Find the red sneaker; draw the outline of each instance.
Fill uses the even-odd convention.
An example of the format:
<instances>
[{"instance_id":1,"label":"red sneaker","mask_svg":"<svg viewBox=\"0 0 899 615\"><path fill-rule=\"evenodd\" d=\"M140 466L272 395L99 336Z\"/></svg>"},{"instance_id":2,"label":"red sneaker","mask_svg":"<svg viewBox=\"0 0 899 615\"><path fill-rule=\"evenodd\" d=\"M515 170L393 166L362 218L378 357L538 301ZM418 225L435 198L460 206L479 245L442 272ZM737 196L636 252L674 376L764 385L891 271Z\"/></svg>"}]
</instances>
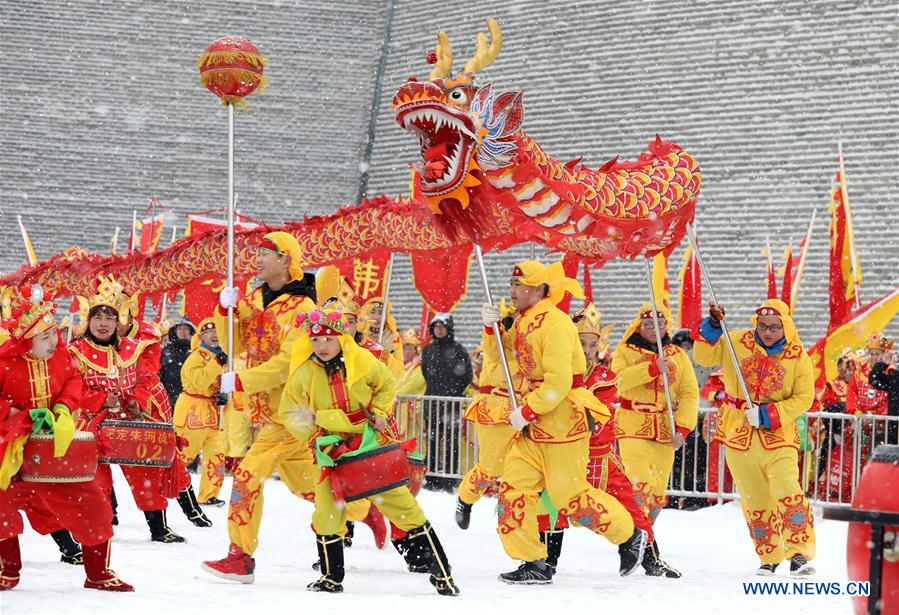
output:
<instances>
[{"instance_id":1,"label":"red sneaker","mask_svg":"<svg viewBox=\"0 0 899 615\"><path fill-rule=\"evenodd\" d=\"M387 528L386 521L383 515L376 506L372 503L368 515L361 521L365 524L370 527L374 535L375 542L377 549L383 549L386 543L387 537Z\"/></svg>"},{"instance_id":2,"label":"red sneaker","mask_svg":"<svg viewBox=\"0 0 899 615\"><path fill-rule=\"evenodd\" d=\"M87 578L84 583L84 588L93 589L104 591L119 592L134 592L134 587L118 578L114 571L107 569L95 579Z\"/></svg>"},{"instance_id":3,"label":"red sneaker","mask_svg":"<svg viewBox=\"0 0 899 615\"><path fill-rule=\"evenodd\" d=\"M18 585L20 577L17 573L15 576L0 573L0 591L10 590Z\"/></svg>"},{"instance_id":4,"label":"red sneaker","mask_svg":"<svg viewBox=\"0 0 899 615\"><path fill-rule=\"evenodd\" d=\"M220 560L203 562L200 567L208 573L224 579L247 584L253 583L255 579L254 574L255 564L255 560L244 552L236 545L232 543L229 548L228 556Z\"/></svg>"}]
</instances>

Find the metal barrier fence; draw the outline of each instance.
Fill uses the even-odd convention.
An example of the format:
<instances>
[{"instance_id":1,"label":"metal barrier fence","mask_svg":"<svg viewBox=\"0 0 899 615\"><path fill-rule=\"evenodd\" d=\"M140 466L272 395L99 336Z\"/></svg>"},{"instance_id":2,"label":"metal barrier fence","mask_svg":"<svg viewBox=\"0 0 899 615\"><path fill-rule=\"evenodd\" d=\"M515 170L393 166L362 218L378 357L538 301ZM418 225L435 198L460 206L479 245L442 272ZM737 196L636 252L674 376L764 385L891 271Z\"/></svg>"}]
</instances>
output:
<instances>
[{"instance_id":1,"label":"metal barrier fence","mask_svg":"<svg viewBox=\"0 0 899 615\"><path fill-rule=\"evenodd\" d=\"M849 506L861 471L876 446L883 443L899 444L899 417L865 415L858 417L849 414L820 412L806 414L800 420L800 481L804 492L811 501L824 504ZM397 396L395 408L396 421L403 437L417 439L417 452L426 457L428 474L437 477L460 479L477 461L477 442L473 423L463 419L471 400L465 397ZM701 408L697 425L675 457L675 462L669 481L668 495L722 501L739 499L729 473L726 469L724 444L710 442L716 426L717 410L713 408Z\"/></svg>"}]
</instances>

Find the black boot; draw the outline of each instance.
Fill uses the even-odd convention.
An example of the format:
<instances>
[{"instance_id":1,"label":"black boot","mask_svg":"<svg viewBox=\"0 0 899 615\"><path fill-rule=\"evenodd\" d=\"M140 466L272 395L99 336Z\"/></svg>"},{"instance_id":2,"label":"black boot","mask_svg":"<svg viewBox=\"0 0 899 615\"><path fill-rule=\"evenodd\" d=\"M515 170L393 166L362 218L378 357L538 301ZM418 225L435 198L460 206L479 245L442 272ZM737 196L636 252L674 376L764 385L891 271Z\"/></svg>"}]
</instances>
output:
<instances>
[{"instance_id":1,"label":"black boot","mask_svg":"<svg viewBox=\"0 0 899 615\"><path fill-rule=\"evenodd\" d=\"M111 488L109 496L113 515L112 520L112 525L118 525L117 510L117 500L114 488Z\"/></svg>"},{"instance_id":2,"label":"black boot","mask_svg":"<svg viewBox=\"0 0 899 615\"><path fill-rule=\"evenodd\" d=\"M345 548L349 548L352 546L354 534L354 522L350 521L346 521L346 532L343 538L343 545Z\"/></svg>"},{"instance_id":3,"label":"black boot","mask_svg":"<svg viewBox=\"0 0 899 615\"><path fill-rule=\"evenodd\" d=\"M430 575L429 580L440 595L451 596L459 595L460 591L451 575L451 567L441 544L430 523L426 521L424 525L409 531L406 538L413 544L412 548L418 553L423 553L428 563Z\"/></svg>"},{"instance_id":4,"label":"black boot","mask_svg":"<svg viewBox=\"0 0 899 615\"><path fill-rule=\"evenodd\" d=\"M412 540L408 534L400 539L392 539L391 542L399 554L403 557L409 571L413 573L430 573L429 552L423 549L423 544Z\"/></svg>"},{"instance_id":5,"label":"black boot","mask_svg":"<svg viewBox=\"0 0 899 615\"><path fill-rule=\"evenodd\" d=\"M656 541L654 539L645 549L642 563L646 576L664 576L667 578L682 578L682 573L670 566L665 561L661 559Z\"/></svg>"},{"instance_id":6,"label":"black boot","mask_svg":"<svg viewBox=\"0 0 899 615\"><path fill-rule=\"evenodd\" d=\"M457 498L455 517L456 523L461 529L466 530L469 528L472 505L464 502L461 499Z\"/></svg>"},{"instance_id":7,"label":"black boot","mask_svg":"<svg viewBox=\"0 0 899 615\"><path fill-rule=\"evenodd\" d=\"M145 516L151 532L151 541L165 543L183 543L187 540L181 536L174 533L167 525L166 510L157 510L155 511L144 511Z\"/></svg>"},{"instance_id":8,"label":"black boot","mask_svg":"<svg viewBox=\"0 0 899 615\"><path fill-rule=\"evenodd\" d=\"M216 497L212 497L207 500L203 502L199 502L201 506L223 507L225 505L225 501L220 499Z\"/></svg>"},{"instance_id":9,"label":"black boot","mask_svg":"<svg viewBox=\"0 0 899 615\"><path fill-rule=\"evenodd\" d=\"M561 553L564 534L564 530L551 530L553 531L541 532L540 538L541 542L547 546L547 555L545 562L552 570L554 576L557 571L557 566Z\"/></svg>"},{"instance_id":10,"label":"black boot","mask_svg":"<svg viewBox=\"0 0 899 615\"><path fill-rule=\"evenodd\" d=\"M306 586L311 591L333 593L339 593L343 591L342 582L344 578L344 540L340 535L316 535L316 540L322 577Z\"/></svg>"},{"instance_id":11,"label":"black boot","mask_svg":"<svg viewBox=\"0 0 899 615\"><path fill-rule=\"evenodd\" d=\"M60 562L76 565L83 565L82 548L67 529L62 529L51 533L51 536L56 543L60 551L61 555Z\"/></svg>"},{"instance_id":12,"label":"black boot","mask_svg":"<svg viewBox=\"0 0 899 615\"><path fill-rule=\"evenodd\" d=\"M618 549L620 558L620 576L626 576L632 573L642 563L648 536L644 530L636 529L631 537L625 542L619 545Z\"/></svg>"},{"instance_id":13,"label":"black boot","mask_svg":"<svg viewBox=\"0 0 899 615\"><path fill-rule=\"evenodd\" d=\"M213 522L206 516L200 507L191 484L185 489L178 493L177 500L182 510L189 521L198 527L211 527Z\"/></svg>"},{"instance_id":14,"label":"black boot","mask_svg":"<svg viewBox=\"0 0 899 615\"><path fill-rule=\"evenodd\" d=\"M499 579L503 582L509 584L536 585L543 584L551 584L553 575L552 568L543 560L537 560L532 562L523 562L517 570L500 574Z\"/></svg>"}]
</instances>

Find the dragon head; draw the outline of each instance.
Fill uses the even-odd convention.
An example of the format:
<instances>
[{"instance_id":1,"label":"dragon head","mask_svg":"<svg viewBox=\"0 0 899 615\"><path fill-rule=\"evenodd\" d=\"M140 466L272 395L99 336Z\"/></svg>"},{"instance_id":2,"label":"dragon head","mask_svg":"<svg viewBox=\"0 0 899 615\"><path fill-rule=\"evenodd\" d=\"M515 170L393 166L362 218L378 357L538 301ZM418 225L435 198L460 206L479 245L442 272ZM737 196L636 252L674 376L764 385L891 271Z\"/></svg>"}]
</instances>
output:
<instances>
[{"instance_id":1,"label":"dragon head","mask_svg":"<svg viewBox=\"0 0 899 615\"><path fill-rule=\"evenodd\" d=\"M490 83L478 86L475 76L494 61L502 48L502 34L496 20L488 19L489 41L484 33L478 34L475 54L458 74L451 76L452 51L449 39L444 32L439 32L437 46L430 59L435 65L427 82L420 82L411 76L392 98L395 117L400 126L417 137L420 145L421 160L414 164L416 187L433 212L441 213L441 203L455 199L463 209L469 206L469 190L481 184L478 175L481 169L491 170L509 166L514 161L517 149L513 136L521 127L523 116L522 93L518 91L494 93Z\"/></svg>"}]
</instances>

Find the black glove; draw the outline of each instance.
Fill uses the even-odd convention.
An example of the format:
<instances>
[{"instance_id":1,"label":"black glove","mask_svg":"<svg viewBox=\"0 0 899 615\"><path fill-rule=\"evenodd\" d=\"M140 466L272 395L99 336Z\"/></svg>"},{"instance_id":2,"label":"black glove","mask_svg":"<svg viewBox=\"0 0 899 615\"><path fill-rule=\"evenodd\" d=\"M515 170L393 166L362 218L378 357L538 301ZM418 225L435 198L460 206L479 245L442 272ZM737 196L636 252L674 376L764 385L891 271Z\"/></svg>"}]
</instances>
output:
<instances>
[{"instance_id":1,"label":"black glove","mask_svg":"<svg viewBox=\"0 0 899 615\"><path fill-rule=\"evenodd\" d=\"M228 404L229 399L227 394L221 393L215 393L215 404L218 406L224 406Z\"/></svg>"},{"instance_id":2,"label":"black glove","mask_svg":"<svg viewBox=\"0 0 899 615\"><path fill-rule=\"evenodd\" d=\"M224 366L228 364L228 356L226 353L222 352L216 354L216 359L219 364L219 365Z\"/></svg>"}]
</instances>

